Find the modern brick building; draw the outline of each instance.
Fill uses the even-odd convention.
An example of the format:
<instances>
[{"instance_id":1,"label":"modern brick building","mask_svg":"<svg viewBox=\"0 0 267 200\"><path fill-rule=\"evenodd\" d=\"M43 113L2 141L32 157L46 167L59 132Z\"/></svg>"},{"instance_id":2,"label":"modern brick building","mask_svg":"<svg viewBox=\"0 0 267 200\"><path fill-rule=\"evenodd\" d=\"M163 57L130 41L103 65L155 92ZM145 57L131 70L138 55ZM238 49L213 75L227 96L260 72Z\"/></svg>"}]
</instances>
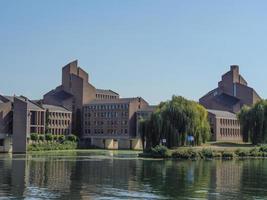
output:
<instances>
[{"instance_id":1,"label":"modern brick building","mask_svg":"<svg viewBox=\"0 0 267 200\"><path fill-rule=\"evenodd\" d=\"M218 87L204 95L198 102L208 109L209 117L212 133L212 141L242 141L242 137L240 133L240 126L237 120L237 116L236 115L241 109L244 105L251 106L261 99L260 97L253 88L249 87L246 81L239 73L239 66L235 65L232 65L229 71L223 75L221 80L218 84Z\"/></svg>"},{"instance_id":2,"label":"modern brick building","mask_svg":"<svg viewBox=\"0 0 267 200\"><path fill-rule=\"evenodd\" d=\"M5 97L0 95L0 152L9 152L12 150L11 147L11 135L13 131L12 129L13 127L12 122L13 124L13 122L12 103Z\"/></svg>"},{"instance_id":3,"label":"modern brick building","mask_svg":"<svg viewBox=\"0 0 267 200\"><path fill-rule=\"evenodd\" d=\"M56 135L66 135L70 134L71 130L71 112L64 108L59 106L47 105L42 105L30 100L23 96L6 96L0 95L0 152L9 152L13 150L14 153L25 153L27 148L28 141L31 133L44 134L50 133Z\"/></svg>"},{"instance_id":4,"label":"modern brick building","mask_svg":"<svg viewBox=\"0 0 267 200\"><path fill-rule=\"evenodd\" d=\"M227 111L211 110L208 109L208 119L210 124L212 141L224 141L237 142L242 141L242 136L240 130L240 125L238 120L235 114Z\"/></svg>"},{"instance_id":5,"label":"modern brick building","mask_svg":"<svg viewBox=\"0 0 267 200\"><path fill-rule=\"evenodd\" d=\"M93 85L89 83L89 76L83 69L78 66L78 62L79 61L75 60L62 68L62 81L61 85L57 87L53 90L45 94L43 98L43 103L46 104L61 106L71 111L72 111L72 132L77 135L81 137L82 129L82 111L83 105L85 105L96 99L115 99L119 98L119 94L111 90L96 89Z\"/></svg>"},{"instance_id":6,"label":"modern brick building","mask_svg":"<svg viewBox=\"0 0 267 200\"><path fill-rule=\"evenodd\" d=\"M53 135L67 135L71 134L71 128L72 116L72 112L63 107L59 106L58 106L43 104L42 106L46 111L46 133L50 133Z\"/></svg>"},{"instance_id":7,"label":"modern brick building","mask_svg":"<svg viewBox=\"0 0 267 200\"><path fill-rule=\"evenodd\" d=\"M149 106L148 104L144 99L140 98L121 98L119 99L95 100L84 106L83 111L83 128L83 140L87 142L89 145L103 148L112 149L142 149L140 137L137 137L136 132L136 116L137 112Z\"/></svg>"},{"instance_id":8,"label":"modern brick building","mask_svg":"<svg viewBox=\"0 0 267 200\"><path fill-rule=\"evenodd\" d=\"M200 104L201 104L208 109L227 111L234 113L238 113L243 106L246 105L250 106L254 104L261 99L260 97L253 88L249 87L246 81L239 73L239 66L235 65L232 65L229 71L222 76L222 80L218 83L218 87L213 90L209 92L199 100Z\"/></svg>"}]
</instances>

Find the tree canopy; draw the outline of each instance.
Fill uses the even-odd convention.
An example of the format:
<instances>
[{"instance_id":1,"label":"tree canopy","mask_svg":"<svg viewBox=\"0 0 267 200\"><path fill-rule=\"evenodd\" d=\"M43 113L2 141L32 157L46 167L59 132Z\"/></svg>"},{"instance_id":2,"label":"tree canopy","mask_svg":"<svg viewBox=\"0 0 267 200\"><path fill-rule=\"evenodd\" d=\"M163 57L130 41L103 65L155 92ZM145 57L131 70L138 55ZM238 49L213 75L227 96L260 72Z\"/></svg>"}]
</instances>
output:
<instances>
[{"instance_id":1,"label":"tree canopy","mask_svg":"<svg viewBox=\"0 0 267 200\"><path fill-rule=\"evenodd\" d=\"M238 116L240 122L241 128L241 133L243 134L243 138L245 142L251 142L256 145L256 144L265 143L267 142L267 100L262 100L257 103L251 107L244 106L239 113Z\"/></svg>"},{"instance_id":2,"label":"tree canopy","mask_svg":"<svg viewBox=\"0 0 267 200\"><path fill-rule=\"evenodd\" d=\"M207 118L207 112L205 108L196 102L188 100L180 96L173 96L170 101L163 102L159 104L155 112L151 116L150 118L141 122L141 127L142 137L143 141L146 141L146 148L150 148L160 144L162 139L166 139L166 144L169 148L177 146L183 146L187 144L187 136L194 136L194 141L193 145L199 145L206 142L210 137L210 127Z\"/></svg>"}]
</instances>

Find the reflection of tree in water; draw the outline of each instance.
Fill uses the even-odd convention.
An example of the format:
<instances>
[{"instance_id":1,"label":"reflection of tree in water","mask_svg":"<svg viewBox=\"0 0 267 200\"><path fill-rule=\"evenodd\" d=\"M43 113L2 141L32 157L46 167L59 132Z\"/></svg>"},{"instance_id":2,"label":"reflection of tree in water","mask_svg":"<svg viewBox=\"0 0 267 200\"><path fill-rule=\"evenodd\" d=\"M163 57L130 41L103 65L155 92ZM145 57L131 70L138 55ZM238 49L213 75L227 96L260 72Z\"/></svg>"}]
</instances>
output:
<instances>
[{"instance_id":1,"label":"reflection of tree in water","mask_svg":"<svg viewBox=\"0 0 267 200\"><path fill-rule=\"evenodd\" d=\"M253 160L247 160L243 161L244 165L243 170L241 177L240 183L241 187L241 193L247 196L253 194L259 198L263 199L265 198L266 200L267 190L267 160L265 159L257 159ZM256 190L256 195L255 192L255 188Z\"/></svg>"},{"instance_id":2,"label":"reflection of tree in water","mask_svg":"<svg viewBox=\"0 0 267 200\"><path fill-rule=\"evenodd\" d=\"M0 160L0 195L6 196L11 195L19 198L23 196L38 197L42 195L45 197L59 197L63 199L80 199L86 197L87 199L99 197L107 197L131 199L131 196L146 199L153 197L161 198L165 197L173 199L192 198L200 199L199 198L215 200L228 199L250 199L255 196L261 199L265 198L267 191L267 160L223 161L219 160L209 161L173 161L169 160L163 161L155 160L121 159L101 157L80 157L75 155L55 156L49 156L32 156L30 155L26 158L22 156L11 159Z\"/></svg>"},{"instance_id":3,"label":"reflection of tree in water","mask_svg":"<svg viewBox=\"0 0 267 200\"><path fill-rule=\"evenodd\" d=\"M203 187L207 188L210 178L210 173L211 163L202 161L197 162L185 161L143 161L143 170L140 176L140 180L143 184L151 186L153 191L167 197L173 197L171 198L180 197L192 197L205 198L207 193L203 192Z\"/></svg>"},{"instance_id":4,"label":"reflection of tree in water","mask_svg":"<svg viewBox=\"0 0 267 200\"><path fill-rule=\"evenodd\" d=\"M7 186L12 185L11 184L12 182L11 176L12 172L12 161L11 159L7 159L8 157L8 155L1 155L0 166L0 185L3 186L6 185L6 187L3 188L3 187L0 188L0 196L7 196L11 190L11 188Z\"/></svg>"},{"instance_id":5,"label":"reflection of tree in water","mask_svg":"<svg viewBox=\"0 0 267 200\"><path fill-rule=\"evenodd\" d=\"M208 199L235 199L239 196L240 198L243 194L239 194L240 188L240 184L241 176L243 168L243 162L241 162L237 160L221 161L223 160L216 160L212 162L212 167L210 172L211 174L211 178L210 182Z\"/></svg>"}]
</instances>

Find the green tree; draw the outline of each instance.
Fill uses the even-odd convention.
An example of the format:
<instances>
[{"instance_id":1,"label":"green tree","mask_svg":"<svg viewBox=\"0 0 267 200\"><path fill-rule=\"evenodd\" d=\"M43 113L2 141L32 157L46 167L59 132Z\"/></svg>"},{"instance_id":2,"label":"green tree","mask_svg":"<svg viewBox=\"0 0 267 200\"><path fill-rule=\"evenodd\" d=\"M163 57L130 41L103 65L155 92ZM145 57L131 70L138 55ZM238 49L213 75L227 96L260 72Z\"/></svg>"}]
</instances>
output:
<instances>
[{"instance_id":1,"label":"green tree","mask_svg":"<svg viewBox=\"0 0 267 200\"><path fill-rule=\"evenodd\" d=\"M194 145L199 145L206 142L210 137L210 129L209 124L207 118L207 112L204 107L194 101L190 101L182 97L178 96L173 96L171 100L164 102L160 103L158 107L148 120L143 120L141 123L141 129L142 140L146 142L146 148L154 147L159 144L164 139L168 140L166 145L170 148L177 146L183 146L187 145L187 135L194 136L195 140Z\"/></svg>"},{"instance_id":2,"label":"green tree","mask_svg":"<svg viewBox=\"0 0 267 200\"><path fill-rule=\"evenodd\" d=\"M267 102L266 100L262 100L257 103L251 107L244 106L239 113L238 116L241 127L241 132L243 136L243 140L246 142L252 142L252 144L256 145L262 143L266 143L267 141Z\"/></svg>"}]
</instances>

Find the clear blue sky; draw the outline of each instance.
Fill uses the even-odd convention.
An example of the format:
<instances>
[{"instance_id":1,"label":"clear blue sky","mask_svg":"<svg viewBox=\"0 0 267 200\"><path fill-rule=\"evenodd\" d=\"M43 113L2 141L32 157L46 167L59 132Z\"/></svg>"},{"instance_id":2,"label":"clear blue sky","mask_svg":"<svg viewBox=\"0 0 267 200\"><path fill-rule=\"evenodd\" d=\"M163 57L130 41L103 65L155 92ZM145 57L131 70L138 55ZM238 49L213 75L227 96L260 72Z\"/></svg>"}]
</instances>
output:
<instances>
[{"instance_id":1,"label":"clear blue sky","mask_svg":"<svg viewBox=\"0 0 267 200\"><path fill-rule=\"evenodd\" d=\"M48 0L42 1L30 0L0 0L0 93L8 95L21 94L34 99L41 98L43 94L59 85L61 80L61 67L74 59L78 59L80 64L90 75L90 82L98 88L112 89L120 93L122 97L141 96L153 104L168 99L174 94L196 100L211 89L215 88L222 74L227 71L230 64L238 64L242 74L250 84L264 99L267 95L267 1L223 0L218 1L198 0L102 0Z\"/></svg>"}]
</instances>

